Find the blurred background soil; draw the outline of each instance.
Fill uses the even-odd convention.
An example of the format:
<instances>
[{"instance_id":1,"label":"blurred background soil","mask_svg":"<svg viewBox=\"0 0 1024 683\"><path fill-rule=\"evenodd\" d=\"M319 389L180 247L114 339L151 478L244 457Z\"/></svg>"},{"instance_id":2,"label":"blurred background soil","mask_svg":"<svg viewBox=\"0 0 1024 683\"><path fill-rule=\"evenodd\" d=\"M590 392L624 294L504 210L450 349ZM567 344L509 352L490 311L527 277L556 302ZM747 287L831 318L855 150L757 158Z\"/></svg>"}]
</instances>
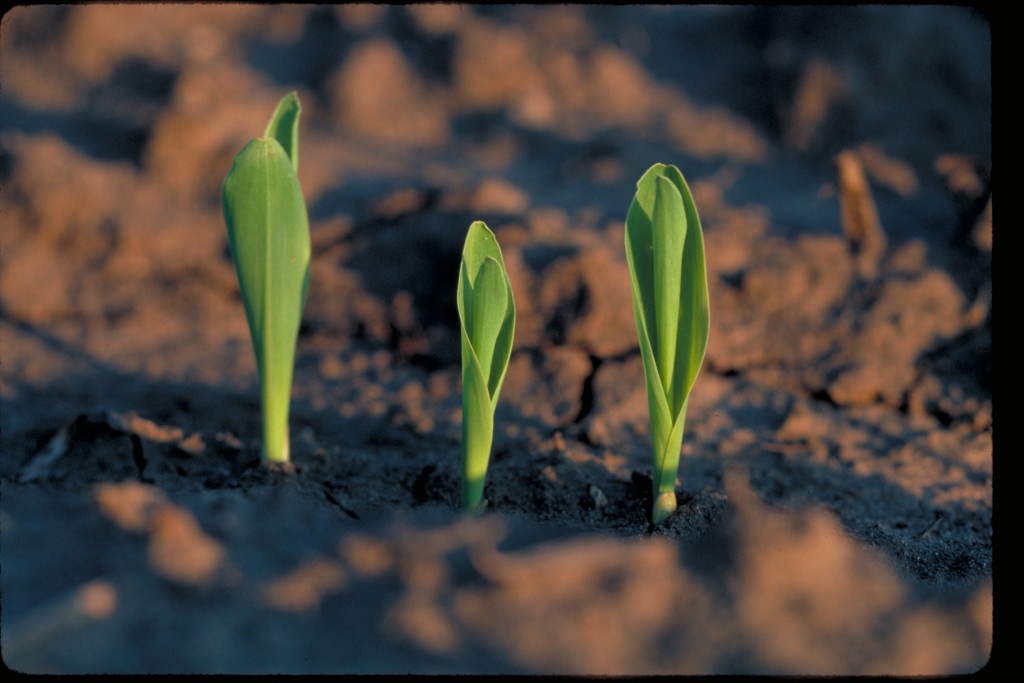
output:
<instances>
[{"instance_id":1,"label":"blurred background soil","mask_svg":"<svg viewBox=\"0 0 1024 683\"><path fill-rule=\"evenodd\" d=\"M955 674L984 668L992 647L991 49L988 16L968 8L931 6L787 7L89 4L16 7L0 23L0 587L3 662L16 671L70 673ZM284 472L260 466L256 371L221 214L219 189L235 153L262 130L279 97L296 88L302 101L299 177L309 206L313 243L312 284L299 342L291 420L293 467ZM678 164L693 189L705 232L712 316L709 352L690 401L678 486L681 509L660 529L649 527L651 473L647 409L623 248L623 220L639 176L654 162ZM503 248L519 311L514 351L499 406L484 518L459 515L460 370L455 285L464 233L475 218L489 222Z\"/></svg>"}]
</instances>

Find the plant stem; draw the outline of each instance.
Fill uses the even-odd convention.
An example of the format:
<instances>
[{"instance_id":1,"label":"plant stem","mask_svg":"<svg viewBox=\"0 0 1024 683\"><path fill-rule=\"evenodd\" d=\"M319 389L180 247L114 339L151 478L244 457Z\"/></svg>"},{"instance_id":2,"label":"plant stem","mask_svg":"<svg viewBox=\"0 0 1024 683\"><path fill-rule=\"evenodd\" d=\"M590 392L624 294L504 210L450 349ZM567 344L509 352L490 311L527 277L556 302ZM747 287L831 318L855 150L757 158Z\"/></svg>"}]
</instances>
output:
<instances>
[{"instance_id":1,"label":"plant stem","mask_svg":"<svg viewBox=\"0 0 1024 683\"><path fill-rule=\"evenodd\" d=\"M680 416L674 428L666 435L661 434L655 435L654 444L654 476L652 482L654 505L652 511L652 521L656 526L673 514L676 509L675 486L683 439L682 416Z\"/></svg>"},{"instance_id":2,"label":"plant stem","mask_svg":"<svg viewBox=\"0 0 1024 683\"><path fill-rule=\"evenodd\" d=\"M485 506L483 497L493 431L493 424L476 424L464 417L462 427L462 477L461 484L462 506L465 511L477 513L483 510ZM477 398L464 391L463 398L463 416L469 415L473 407L466 404ZM477 429L479 433L472 433Z\"/></svg>"}]
</instances>

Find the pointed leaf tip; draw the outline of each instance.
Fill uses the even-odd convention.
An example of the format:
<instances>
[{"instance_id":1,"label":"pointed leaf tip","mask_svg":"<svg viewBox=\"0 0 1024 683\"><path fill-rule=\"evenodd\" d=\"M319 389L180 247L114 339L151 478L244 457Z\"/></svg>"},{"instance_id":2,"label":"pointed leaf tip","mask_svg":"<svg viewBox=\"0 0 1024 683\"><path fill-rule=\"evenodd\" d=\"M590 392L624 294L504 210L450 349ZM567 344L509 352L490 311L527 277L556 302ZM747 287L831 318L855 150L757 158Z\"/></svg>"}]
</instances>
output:
<instances>
[{"instance_id":1,"label":"pointed leaf tip","mask_svg":"<svg viewBox=\"0 0 1024 683\"><path fill-rule=\"evenodd\" d=\"M264 138L276 139L288 155L293 165L293 170L297 171L298 167L299 135L299 119L302 110L297 91L292 91L280 99L265 129Z\"/></svg>"}]
</instances>

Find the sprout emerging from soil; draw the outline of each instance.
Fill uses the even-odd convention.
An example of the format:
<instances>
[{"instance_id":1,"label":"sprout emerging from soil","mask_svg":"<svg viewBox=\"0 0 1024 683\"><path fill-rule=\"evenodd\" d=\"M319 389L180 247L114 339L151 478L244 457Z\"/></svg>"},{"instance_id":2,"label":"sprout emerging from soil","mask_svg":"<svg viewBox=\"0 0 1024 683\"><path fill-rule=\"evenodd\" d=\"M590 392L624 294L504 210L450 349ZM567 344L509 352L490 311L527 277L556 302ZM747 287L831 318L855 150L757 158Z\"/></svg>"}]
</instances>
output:
<instances>
[{"instance_id":1,"label":"sprout emerging from soil","mask_svg":"<svg viewBox=\"0 0 1024 683\"><path fill-rule=\"evenodd\" d=\"M515 306L511 286L497 240L485 223L477 221L470 226L464 246L457 290L457 303L461 324L461 344L463 391L462 452L462 505L466 511L480 513L487 506L483 498L484 485L492 444L495 410L511 353L515 322Z\"/></svg>"},{"instance_id":2,"label":"sprout emerging from soil","mask_svg":"<svg viewBox=\"0 0 1024 683\"><path fill-rule=\"evenodd\" d=\"M298 126L301 107L296 93L292 92L281 99L262 137L251 140L238 154L223 184L223 205L229 245L236 269L249 326L260 382L263 429L262 457L265 461L286 462L290 459L288 419L294 359L300 322L308 291L311 253L307 209L296 173L298 164Z\"/></svg>"},{"instance_id":3,"label":"sprout emerging from soil","mask_svg":"<svg viewBox=\"0 0 1024 683\"><path fill-rule=\"evenodd\" d=\"M657 526L676 510L675 481L678 469L688 397L704 358L709 334L709 302L703 239L700 222L691 193L680 171L673 165L655 164L641 178L627 216L625 231L625 247L632 288L633 307L642 356L649 407L654 467L652 521Z\"/></svg>"}]
</instances>

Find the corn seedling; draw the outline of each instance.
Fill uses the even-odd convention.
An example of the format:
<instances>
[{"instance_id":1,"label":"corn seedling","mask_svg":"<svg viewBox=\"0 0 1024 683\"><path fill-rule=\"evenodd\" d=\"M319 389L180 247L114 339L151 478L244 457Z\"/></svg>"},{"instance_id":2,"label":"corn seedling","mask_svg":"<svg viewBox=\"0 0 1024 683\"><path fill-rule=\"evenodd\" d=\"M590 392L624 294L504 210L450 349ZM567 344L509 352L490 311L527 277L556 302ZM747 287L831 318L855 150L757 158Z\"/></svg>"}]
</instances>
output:
<instances>
[{"instance_id":1,"label":"corn seedling","mask_svg":"<svg viewBox=\"0 0 1024 683\"><path fill-rule=\"evenodd\" d=\"M462 504L465 511L480 512L487 506L483 498L485 478L492 445L495 409L510 357L515 325L515 306L511 287L499 246L493 233L482 221L476 221L470 226L464 246L457 290L457 303L461 324L461 344L463 391L462 450Z\"/></svg>"},{"instance_id":2,"label":"corn seedling","mask_svg":"<svg viewBox=\"0 0 1024 683\"><path fill-rule=\"evenodd\" d=\"M292 92L280 101L262 137L251 140L238 154L223 184L223 206L229 244L239 282L255 354L260 386L263 436L262 456L265 461L285 462L289 460L288 414L297 337L308 290L311 254L307 210L296 173L298 165L298 126L301 107L296 93Z\"/></svg>"},{"instance_id":3,"label":"corn seedling","mask_svg":"<svg viewBox=\"0 0 1024 683\"><path fill-rule=\"evenodd\" d=\"M702 231L692 195L680 171L673 165L655 164L638 180L636 193L628 212L625 230L625 247L632 288L632 299L644 370L649 408L654 469L652 522L657 526L676 510L675 482L680 456L688 398L704 358L709 334L709 302Z\"/></svg>"}]
</instances>

